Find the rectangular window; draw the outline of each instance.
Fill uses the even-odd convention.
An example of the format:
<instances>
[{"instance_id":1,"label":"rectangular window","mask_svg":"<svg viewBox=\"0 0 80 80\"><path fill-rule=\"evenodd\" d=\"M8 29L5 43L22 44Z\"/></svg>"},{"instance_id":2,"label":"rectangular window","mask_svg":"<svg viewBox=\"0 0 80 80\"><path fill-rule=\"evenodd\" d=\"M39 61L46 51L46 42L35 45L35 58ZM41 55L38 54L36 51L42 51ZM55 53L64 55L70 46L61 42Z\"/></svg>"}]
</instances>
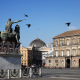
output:
<instances>
[{"instance_id":1,"label":"rectangular window","mask_svg":"<svg viewBox=\"0 0 80 80\"><path fill-rule=\"evenodd\" d=\"M67 40L67 45L69 45L69 40Z\"/></svg>"},{"instance_id":2,"label":"rectangular window","mask_svg":"<svg viewBox=\"0 0 80 80\"><path fill-rule=\"evenodd\" d=\"M56 51L56 57L58 57L58 51Z\"/></svg>"},{"instance_id":3,"label":"rectangular window","mask_svg":"<svg viewBox=\"0 0 80 80\"><path fill-rule=\"evenodd\" d=\"M75 44L75 40L73 38L73 44Z\"/></svg>"},{"instance_id":4,"label":"rectangular window","mask_svg":"<svg viewBox=\"0 0 80 80\"><path fill-rule=\"evenodd\" d=\"M61 56L63 56L63 51L61 51Z\"/></svg>"},{"instance_id":5,"label":"rectangular window","mask_svg":"<svg viewBox=\"0 0 80 80\"><path fill-rule=\"evenodd\" d=\"M76 56L76 50L73 50L73 56Z\"/></svg>"},{"instance_id":6,"label":"rectangular window","mask_svg":"<svg viewBox=\"0 0 80 80\"><path fill-rule=\"evenodd\" d=\"M55 60L55 63L58 63L58 60Z\"/></svg>"},{"instance_id":7,"label":"rectangular window","mask_svg":"<svg viewBox=\"0 0 80 80\"><path fill-rule=\"evenodd\" d=\"M61 41L61 46L63 46L63 41Z\"/></svg>"},{"instance_id":8,"label":"rectangular window","mask_svg":"<svg viewBox=\"0 0 80 80\"><path fill-rule=\"evenodd\" d=\"M70 51L68 49L67 51L67 56L71 55L70 54Z\"/></svg>"},{"instance_id":9,"label":"rectangular window","mask_svg":"<svg viewBox=\"0 0 80 80\"><path fill-rule=\"evenodd\" d=\"M51 63L51 60L49 60L49 63Z\"/></svg>"}]
</instances>

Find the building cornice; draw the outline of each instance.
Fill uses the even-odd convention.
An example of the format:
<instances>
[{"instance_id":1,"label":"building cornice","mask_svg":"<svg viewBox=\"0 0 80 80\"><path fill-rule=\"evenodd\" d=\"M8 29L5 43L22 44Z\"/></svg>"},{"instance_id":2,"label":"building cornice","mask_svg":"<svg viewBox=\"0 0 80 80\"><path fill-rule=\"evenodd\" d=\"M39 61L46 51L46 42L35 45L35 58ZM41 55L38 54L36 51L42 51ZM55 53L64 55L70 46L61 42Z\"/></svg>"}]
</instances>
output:
<instances>
[{"instance_id":1,"label":"building cornice","mask_svg":"<svg viewBox=\"0 0 80 80\"><path fill-rule=\"evenodd\" d=\"M75 35L71 35L63 36L51 38L54 39L63 38L68 37L79 36L80 36L80 34L76 35L75 33Z\"/></svg>"}]
</instances>

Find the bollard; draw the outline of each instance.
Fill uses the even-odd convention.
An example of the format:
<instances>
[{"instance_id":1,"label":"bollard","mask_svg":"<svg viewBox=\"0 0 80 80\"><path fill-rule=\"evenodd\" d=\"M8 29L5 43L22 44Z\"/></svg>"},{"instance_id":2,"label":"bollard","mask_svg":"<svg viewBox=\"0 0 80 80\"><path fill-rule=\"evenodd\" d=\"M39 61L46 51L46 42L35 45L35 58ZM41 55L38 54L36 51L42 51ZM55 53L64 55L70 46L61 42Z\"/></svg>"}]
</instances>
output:
<instances>
[{"instance_id":1,"label":"bollard","mask_svg":"<svg viewBox=\"0 0 80 80\"><path fill-rule=\"evenodd\" d=\"M19 72L20 72L19 78L20 77L21 79L21 68Z\"/></svg>"},{"instance_id":2,"label":"bollard","mask_svg":"<svg viewBox=\"0 0 80 80\"><path fill-rule=\"evenodd\" d=\"M41 77L42 76L42 72L40 67L39 69L39 73L37 74Z\"/></svg>"},{"instance_id":3,"label":"bollard","mask_svg":"<svg viewBox=\"0 0 80 80\"><path fill-rule=\"evenodd\" d=\"M30 68L29 73L30 78L31 78L33 74L32 69L33 68Z\"/></svg>"},{"instance_id":4,"label":"bollard","mask_svg":"<svg viewBox=\"0 0 80 80\"><path fill-rule=\"evenodd\" d=\"M7 70L8 72L8 78L7 76L8 80L10 78L9 73L9 69Z\"/></svg>"}]
</instances>

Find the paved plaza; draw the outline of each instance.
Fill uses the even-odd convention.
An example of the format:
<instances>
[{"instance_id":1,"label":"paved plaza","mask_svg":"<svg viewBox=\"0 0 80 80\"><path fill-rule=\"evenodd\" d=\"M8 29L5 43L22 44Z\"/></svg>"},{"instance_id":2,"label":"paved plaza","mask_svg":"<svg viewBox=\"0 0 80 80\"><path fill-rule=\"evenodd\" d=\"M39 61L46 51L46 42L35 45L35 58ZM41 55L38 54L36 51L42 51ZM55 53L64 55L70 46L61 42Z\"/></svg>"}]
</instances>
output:
<instances>
[{"instance_id":1,"label":"paved plaza","mask_svg":"<svg viewBox=\"0 0 80 80\"><path fill-rule=\"evenodd\" d=\"M80 69L42 69L42 77L35 77L35 76L32 78L27 77L25 76L20 79L21 78L11 79L9 80L80 80ZM2 80L3 80L3 79L2 78Z\"/></svg>"}]
</instances>

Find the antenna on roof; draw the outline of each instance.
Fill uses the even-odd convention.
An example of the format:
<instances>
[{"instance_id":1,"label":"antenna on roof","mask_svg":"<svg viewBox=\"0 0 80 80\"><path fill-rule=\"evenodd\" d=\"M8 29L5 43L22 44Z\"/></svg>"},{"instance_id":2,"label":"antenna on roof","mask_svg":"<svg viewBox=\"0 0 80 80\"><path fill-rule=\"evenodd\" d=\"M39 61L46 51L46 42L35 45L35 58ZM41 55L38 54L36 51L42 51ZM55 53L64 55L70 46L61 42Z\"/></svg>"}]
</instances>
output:
<instances>
[{"instance_id":1,"label":"antenna on roof","mask_svg":"<svg viewBox=\"0 0 80 80\"><path fill-rule=\"evenodd\" d=\"M37 34L37 38L38 40L39 29L38 27L37 32L38 30Z\"/></svg>"}]
</instances>

